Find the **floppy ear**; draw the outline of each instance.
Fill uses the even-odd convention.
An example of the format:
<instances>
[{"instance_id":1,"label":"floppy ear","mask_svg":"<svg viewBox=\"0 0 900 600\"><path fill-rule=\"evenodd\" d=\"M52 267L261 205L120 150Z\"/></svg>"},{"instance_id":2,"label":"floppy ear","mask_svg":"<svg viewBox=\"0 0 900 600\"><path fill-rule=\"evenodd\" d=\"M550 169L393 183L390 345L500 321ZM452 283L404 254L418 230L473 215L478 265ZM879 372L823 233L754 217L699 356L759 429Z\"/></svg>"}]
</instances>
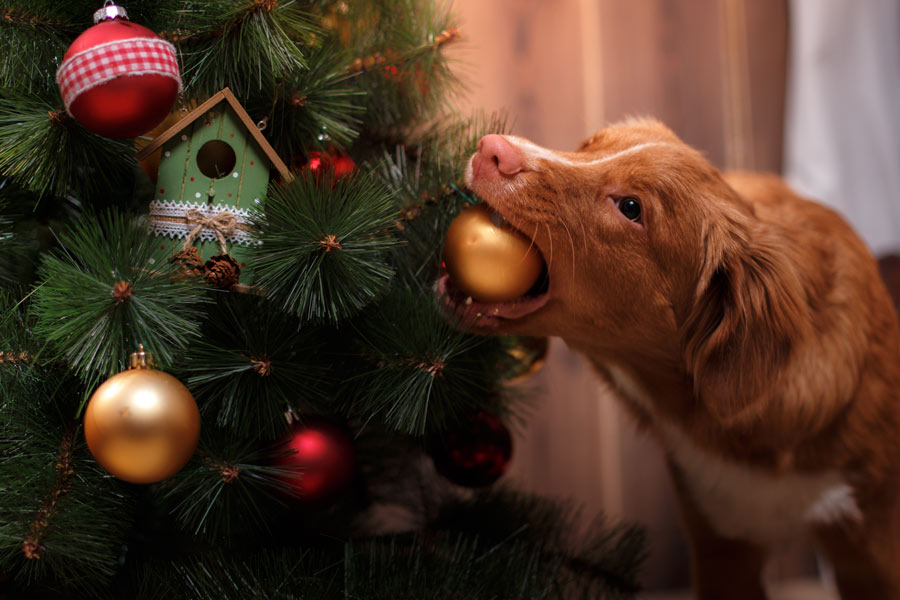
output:
<instances>
[{"instance_id":1,"label":"floppy ear","mask_svg":"<svg viewBox=\"0 0 900 600\"><path fill-rule=\"evenodd\" d=\"M735 423L759 416L769 400L769 394L786 367L795 342L808 319L808 306L800 274L783 253L790 241L777 239L761 228L741 235L719 233L707 236L709 254L701 272L701 281L692 307L682 325L681 332L687 368L693 378L695 394L714 417L726 423Z\"/></svg>"}]
</instances>

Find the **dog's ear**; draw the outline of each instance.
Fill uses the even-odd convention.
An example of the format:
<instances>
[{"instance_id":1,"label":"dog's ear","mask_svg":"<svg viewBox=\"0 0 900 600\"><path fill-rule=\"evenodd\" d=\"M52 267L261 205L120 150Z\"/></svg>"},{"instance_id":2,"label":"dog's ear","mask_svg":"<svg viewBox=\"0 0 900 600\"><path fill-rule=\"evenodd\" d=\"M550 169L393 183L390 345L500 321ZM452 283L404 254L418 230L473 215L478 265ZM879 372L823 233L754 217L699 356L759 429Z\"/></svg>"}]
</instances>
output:
<instances>
[{"instance_id":1,"label":"dog's ear","mask_svg":"<svg viewBox=\"0 0 900 600\"><path fill-rule=\"evenodd\" d=\"M697 292L681 328L687 370L693 378L695 394L712 415L724 423L736 423L757 418L767 404L769 390L777 388L776 382L782 376L800 329L808 322L808 309L801 277L782 253L789 243L760 228L758 232L746 229L742 232L707 232L708 254L702 269Z\"/></svg>"},{"instance_id":2,"label":"dog's ear","mask_svg":"<svg viewBox=\"0 0 900 600\"><path fill-rule=\"evenodd\" d=\"M588 152L596 150L602 147L605 134L605 130L600 129L595 134L581 142L577 150L579 152Z\"/></svg>"}]
</instances>

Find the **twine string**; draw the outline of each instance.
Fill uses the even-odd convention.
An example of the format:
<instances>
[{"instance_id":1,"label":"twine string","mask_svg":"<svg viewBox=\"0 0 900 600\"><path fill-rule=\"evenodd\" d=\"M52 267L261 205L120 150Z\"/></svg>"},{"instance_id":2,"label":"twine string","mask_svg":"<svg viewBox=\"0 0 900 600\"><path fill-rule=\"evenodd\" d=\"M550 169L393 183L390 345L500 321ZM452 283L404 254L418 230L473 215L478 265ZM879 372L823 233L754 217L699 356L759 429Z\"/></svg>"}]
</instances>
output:
<instances>
[{"instance_id":1,"label":"twine string","mask_svg":"<svg viewBox=\"0 0 900 600\"><path fill-rule=\"evenodd\" d=\"M227 248L225 236L233 234L238 225L237 217L231 212L225 211L212 216L208 216L196 209L188 209L186 212L186 223L194 226L183 244L182 250L186 250L192 245L195 238L203 228L207 228L212 230L215 234L218 241L221 254L227 254Z\"/></svg>"}]
</instances>

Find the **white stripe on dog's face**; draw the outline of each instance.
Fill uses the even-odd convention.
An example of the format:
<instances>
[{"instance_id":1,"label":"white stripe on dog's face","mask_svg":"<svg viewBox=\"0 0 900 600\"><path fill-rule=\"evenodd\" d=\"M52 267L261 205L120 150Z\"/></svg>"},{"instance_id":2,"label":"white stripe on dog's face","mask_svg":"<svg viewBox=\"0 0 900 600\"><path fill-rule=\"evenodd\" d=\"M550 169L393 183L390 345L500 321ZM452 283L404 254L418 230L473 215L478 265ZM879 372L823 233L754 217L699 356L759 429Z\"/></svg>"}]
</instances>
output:
<instances>
[{"instance_id":1,"label":"white stripe on dog's face","mask_svg":"<svg viewBox=\"0 0 900 600\"><path fill-rule=\"evenodd\" d=\"M510 135L502 136L525 155L527 170L540 172L537 160L541 160L552 163L572 167L589 167L613 161L642 151L649 148L658 147L676 147L676 145L668 142L643 142L612 154L588 161L573 160L551 150L544 148L525 139ZM464 174L464 180L467 186L472 187L474 174L472 164L475 154L468 161ZM511 185L517 182L517 177L505 183Z\"/></svg>"},{"instance_id":2,"label":"white stripe on dog's face","mask_svg":"<svg viewBox=\"0 0 900 600\"><path fill-rule=\"evenodd\" d=\"M504 136L509 141L526 156L526 159L538 159L572 167L587 167L612 161L641 151L652 147L675 146L668 142L646 142L635 145L607 156L588 161L572 160L557 153L537 145L525 139L514 136Z\"/></svg>"}]
</instances>

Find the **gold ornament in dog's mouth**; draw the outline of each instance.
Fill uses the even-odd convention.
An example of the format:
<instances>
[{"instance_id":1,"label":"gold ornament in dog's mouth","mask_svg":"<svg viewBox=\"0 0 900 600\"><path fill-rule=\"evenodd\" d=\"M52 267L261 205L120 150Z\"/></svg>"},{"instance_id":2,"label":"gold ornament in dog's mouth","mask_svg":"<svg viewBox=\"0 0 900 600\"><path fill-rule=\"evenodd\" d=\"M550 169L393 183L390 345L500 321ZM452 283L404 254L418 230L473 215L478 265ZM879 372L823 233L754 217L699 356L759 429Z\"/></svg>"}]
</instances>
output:
<instances>
[{"instance_id":1,"label":"gold ornament in dog's mouth","mask_svg":"<svg viewBox=\"0 0 900 600\"><path fill-rule=\"evenodd\" d=\"M451 224L446 235L443 251L444 265L454 285L465 294L480 302L507 302L524 295L535 286L545 269L543 257L535 245L507 223L505 219L485 204L479 204L463 211Z\"/></svg>"}]
</instances>

